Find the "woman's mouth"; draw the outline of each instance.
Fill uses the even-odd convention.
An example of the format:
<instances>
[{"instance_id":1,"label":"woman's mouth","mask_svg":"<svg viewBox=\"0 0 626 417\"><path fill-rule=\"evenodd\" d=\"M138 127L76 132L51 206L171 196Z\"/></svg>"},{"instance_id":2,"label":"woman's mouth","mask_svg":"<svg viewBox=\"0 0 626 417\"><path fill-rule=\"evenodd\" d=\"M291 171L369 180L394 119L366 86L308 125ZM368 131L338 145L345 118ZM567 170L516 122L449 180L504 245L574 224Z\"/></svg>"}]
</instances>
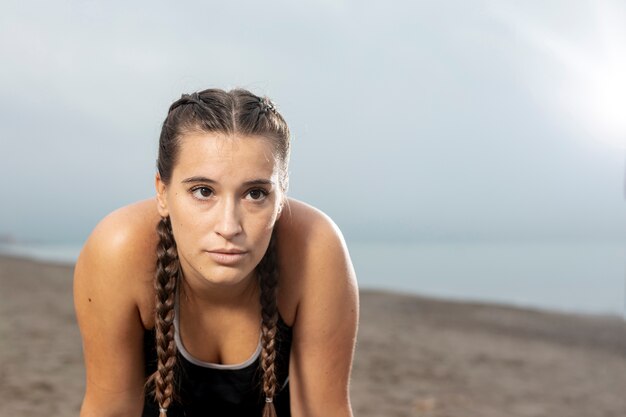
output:
<instances>
[{"instance_id":1,"label":"woman's mouth","mask_svg":"<svg viewBox=\"0 0 626 417\"><path fill-rule=\"evenodd\" d=\"M247 252L235 250L225 251L215 250L217 251L208 251L208 253L215 262L222 265L233 265L238 263L244 259L247 254Z\"/></svg>"}]
</instances>

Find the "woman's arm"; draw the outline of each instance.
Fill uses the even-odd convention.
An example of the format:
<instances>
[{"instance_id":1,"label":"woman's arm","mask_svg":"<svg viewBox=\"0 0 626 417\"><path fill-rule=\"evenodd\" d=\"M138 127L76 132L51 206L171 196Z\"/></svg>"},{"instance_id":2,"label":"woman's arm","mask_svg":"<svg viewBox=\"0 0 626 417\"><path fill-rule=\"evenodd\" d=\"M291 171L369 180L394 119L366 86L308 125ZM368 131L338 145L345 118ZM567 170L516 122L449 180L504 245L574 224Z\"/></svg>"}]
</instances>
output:
<instances>
[{"instance_id":1,"label":"woman's arm","mask_svg":"<svg viewBox=\"0 0 626 417\"><path fill-rule=\"evenodd\" d=\"M337 226L327 217L316 211L311 214L312 220L306 229L306 248L300 264L300 297L293 329L293 342L290 363L290 385L292 415L295 417L323 416L328 417L338 416L345 417L352 416L349 394L349 381L356 338L358 319L358 292L355 275L344 240Z\"/></svg>"},{"instance_id":2,"label":"woman's arm","mask_svg":"<svg viewBox=\"0 0 626 417\"><path fill-rule=\"evenodd\" d=\"M92 233L81 253L75 268L74 283L74 300L77 317L82 337L86 372L86 390L80 417L138 416L142 413L144 388L143 327L138 307L137 298L142 285L141 274L149 273L138 268L142 254L138 252L144 245L135 245L137 238L128 227L128 214L123 209L105 218Z\"/></svg>"}]
</instances>

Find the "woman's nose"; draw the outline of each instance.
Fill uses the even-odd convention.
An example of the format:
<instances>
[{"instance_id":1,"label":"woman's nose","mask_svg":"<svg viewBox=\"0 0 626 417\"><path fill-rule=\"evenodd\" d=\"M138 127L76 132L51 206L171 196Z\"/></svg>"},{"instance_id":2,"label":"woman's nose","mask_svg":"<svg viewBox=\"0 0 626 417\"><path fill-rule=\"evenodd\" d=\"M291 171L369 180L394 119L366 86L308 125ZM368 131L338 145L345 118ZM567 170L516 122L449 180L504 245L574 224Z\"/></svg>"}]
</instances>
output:
<instances>
[{"instance_id":1,"label":"woman's nose","mask_svg":"<svg viewBox=\"0 0 626 417\"><path fill-rule=\"evenodd\" d=\"M225 239L229 240L242 232L241 219L240 220L239 207L232 201L224 201L224 203L220 209L219 217L214 231Z\"/></svg>"}]
</instances>

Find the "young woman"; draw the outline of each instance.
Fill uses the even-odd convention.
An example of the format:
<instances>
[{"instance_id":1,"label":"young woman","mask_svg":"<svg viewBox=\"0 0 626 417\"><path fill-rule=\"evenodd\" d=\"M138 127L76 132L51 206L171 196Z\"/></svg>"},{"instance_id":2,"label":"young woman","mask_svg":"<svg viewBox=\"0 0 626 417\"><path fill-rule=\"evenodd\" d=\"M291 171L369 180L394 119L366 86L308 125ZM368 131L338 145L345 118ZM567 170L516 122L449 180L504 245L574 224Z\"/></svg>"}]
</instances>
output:
<instances>
[{"instance_id":1,"label":"young woman","mask_svg":"<svg viewBox=\"0 0 626 417\"><path fill-rule=\"evenodd\" d=\"M80 417L137 416L304 416L352 416L348 387L358 319L358 295L354 271L341 232L325 214L306 204L286 197L290 136L287 124L270 101L244 90L210 90L184 96L170 106L160 137L156 183L157 197L119 209L100 221L82 250L75 269L74 294L76 311L83 341L86 370L86 390Z\"/></svg>"}]
</instances>

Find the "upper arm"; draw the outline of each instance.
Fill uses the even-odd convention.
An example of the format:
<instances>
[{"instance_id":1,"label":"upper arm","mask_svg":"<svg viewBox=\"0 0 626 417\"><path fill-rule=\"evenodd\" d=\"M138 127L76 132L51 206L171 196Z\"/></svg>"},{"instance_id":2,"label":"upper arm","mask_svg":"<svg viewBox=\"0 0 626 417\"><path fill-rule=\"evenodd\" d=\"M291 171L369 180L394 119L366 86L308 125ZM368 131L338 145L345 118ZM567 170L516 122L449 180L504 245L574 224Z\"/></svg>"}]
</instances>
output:
<instances>
[{"instance_id":1,"label":"upper arm","mask_svg":"<svg viewBox=\"0 0 626 417\"><path fill-rule=\"evenodd\" d=\"M137 304L137 292L141 283L135 275L137 268L133 268L133 251L128 249L132 242L132 237L119 218L109 216L98 225L83 248L76 265L74 277L74 302L82 338L86 372L86 392L81 413L81 417L94 416L138 415L142 412L144 375L143 342L144 331Z\"/></svg>"},{"instance_id":2,"label":"upper arm","mask_svg":"<svg viewBox=\"0 0 626 417\"><path fill-rule=\"evenodd\" d=\"M293 341L290 368L291 403L295 416L352 416L349 397L349 380L353 357L358 321L358 292L354 270L343 238L337 226L326 216L319 214L313 228L307 230L307 247L303 257L300 273L301 283L301 294L293 329Z\"/></svg>"}]
</instances>

